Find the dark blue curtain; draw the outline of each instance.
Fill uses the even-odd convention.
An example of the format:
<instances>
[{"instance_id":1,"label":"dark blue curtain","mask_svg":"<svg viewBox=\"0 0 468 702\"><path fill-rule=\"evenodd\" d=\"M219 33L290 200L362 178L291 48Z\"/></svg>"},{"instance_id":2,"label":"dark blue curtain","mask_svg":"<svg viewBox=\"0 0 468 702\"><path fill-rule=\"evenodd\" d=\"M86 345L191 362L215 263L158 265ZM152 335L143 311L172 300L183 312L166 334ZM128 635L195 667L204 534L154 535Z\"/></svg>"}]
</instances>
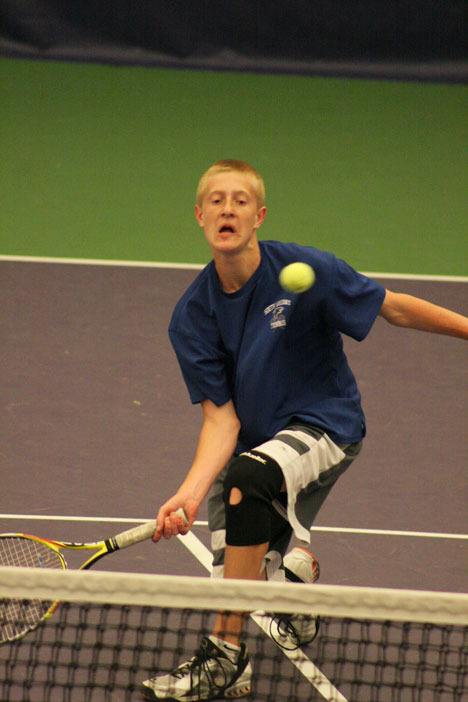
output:
<instances>
[{"instance_id":1,"label":"dark blue curtain","mask_svg":"<svg viewBox=\"0 0 468 702\"><path fill-rule=\"evenodd\" d=\"M0 0L0 51L2 55L114 63L240 70L292 72L329 75L350 75L404 79L465 81L468 75L467 58L467 0L155 0Z\"/></svg>"}]
</instances>

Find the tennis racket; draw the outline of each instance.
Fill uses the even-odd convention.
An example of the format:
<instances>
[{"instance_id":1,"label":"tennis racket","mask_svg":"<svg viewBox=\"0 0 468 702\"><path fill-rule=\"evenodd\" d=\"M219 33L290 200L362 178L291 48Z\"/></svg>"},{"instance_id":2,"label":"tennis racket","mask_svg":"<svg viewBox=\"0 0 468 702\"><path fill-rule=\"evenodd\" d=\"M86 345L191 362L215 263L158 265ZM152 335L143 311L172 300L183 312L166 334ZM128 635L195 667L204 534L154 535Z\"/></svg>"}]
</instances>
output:
<instances>
[{"instance_id":1,"label":"tennis racket","mask_svg":"<svg viewBox=\"0 0 468 702\"><path fill-rule=\"evenodd\" d=\"M0 566L32 567L62 569L67 569L68 566L62 551L67 549L76 551L87 550L95 551L78 569L87 570L104 556L151 538L157 525L154 520L122 532L106 540L86 543L51 540L23 533L12 533L0 534ZM59 605L58 601L7 599L0 599L0 644L17 640L34 629L43 621L51 617ZM180 509L175 513L188 523L184 510Z\"/></svg>"}]
</instances>

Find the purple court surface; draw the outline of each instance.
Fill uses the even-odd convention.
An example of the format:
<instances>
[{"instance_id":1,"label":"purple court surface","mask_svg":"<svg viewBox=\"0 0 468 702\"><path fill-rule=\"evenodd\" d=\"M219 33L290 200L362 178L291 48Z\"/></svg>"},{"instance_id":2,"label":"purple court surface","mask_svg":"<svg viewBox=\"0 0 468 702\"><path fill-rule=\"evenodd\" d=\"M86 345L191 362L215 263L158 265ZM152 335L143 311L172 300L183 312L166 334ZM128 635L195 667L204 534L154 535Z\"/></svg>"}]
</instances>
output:
<instances>
[{"instance_id":1,"label":"purple court surface","mask_svg":"<svg viewBox=\"0 0 468 702\"><path fill-rule=\"evenodd\" d=\"M191 461L200 424L200 409L191 405L165 330L174 304L196 273L192 270L1 261L0 265L2 414L0 531L26 531L48 537L79 541L99 539L126 528L141 519L152 518L159 504L174 492ZM359 380L368 422L368 435L361 456L335 486L312 531L312 547L321 561L322 583L466 592L468 588L467 480L467 345L456 339L394 328L379 318L365 342L345 341L350 362ZM193 539L141 544L102 561L97 569L195 575L208 574L196 556L209 544L205 505L193 530ZM468 308L466 283L413 280L384 280L386 287L420 296L467 314Z\"/></svg>"}]
</instances>

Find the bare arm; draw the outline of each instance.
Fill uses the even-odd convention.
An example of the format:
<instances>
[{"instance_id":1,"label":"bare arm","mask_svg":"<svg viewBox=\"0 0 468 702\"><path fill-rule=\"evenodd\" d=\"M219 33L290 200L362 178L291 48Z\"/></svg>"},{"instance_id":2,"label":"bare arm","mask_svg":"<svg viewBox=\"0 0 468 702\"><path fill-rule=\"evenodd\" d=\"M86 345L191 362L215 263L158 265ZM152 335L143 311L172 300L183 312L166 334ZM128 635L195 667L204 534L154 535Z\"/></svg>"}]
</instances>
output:
<instances>
[{"instance_id":1,"label":"bare arm","mask_svg":"<svg viewBox=\"0 0 468 702\"><path fill-rule=\"evenodd\" d=\"M174 513L179 507L183 508L191 525L195 519L199 507L217 476L231 458L235 450L240 426L234 407L231 401L219 407L212 402L207 400L202 403L203 420L193 463L176 494L171 498L160 508L157 518L157 527L153 540L158 541L162 536L168 538L179 533L186 533L188 529Z\"/></svg>"},{"instance_id":2,"label":"bare arm","mask_svg":"<svg viewBox=\"0 0 468 702\"><path fill-rule=\"evenodd\" d=\"M431 303L427 301L407 294L391 292L388 289L379 314L393 325L468 339L468 317Z\"/></svg>"}]
</instances>

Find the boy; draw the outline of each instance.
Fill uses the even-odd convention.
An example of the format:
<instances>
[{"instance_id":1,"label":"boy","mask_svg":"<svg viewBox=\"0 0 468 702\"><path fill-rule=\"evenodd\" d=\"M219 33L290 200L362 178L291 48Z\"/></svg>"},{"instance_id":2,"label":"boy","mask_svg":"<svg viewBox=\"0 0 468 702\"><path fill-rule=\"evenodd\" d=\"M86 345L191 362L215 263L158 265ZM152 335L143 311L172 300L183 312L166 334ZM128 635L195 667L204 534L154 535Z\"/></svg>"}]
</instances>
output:
<instances>
[{"instance_id":1,"label":"boy","mask_svg":"<svg viewBox=\"0 0 468 702\"><path fill-rule=\"evenodd\" d=\"M218 161L203 174L198 187L195 215L214 257L187 290L174 310L169 331L192 402L201 403L203 420L193 463L177 493L159 509L154 541L188 531L196 517L199 506L210 490L209 521L213 537L214 573L226 578L269 579L284 574L282 560L292 534L303 543L309 544L311 524L334 483L358 455L366 429L357 384L343 352L342 332L360 341L365 338L378 314L394 325L468 338L468 318L414 297L389 291L330 254L309 247L258 240L257 232L266 217L264 183L257 171L244 161ZM250 692L251 670L244 644L240 642L243 620L242 614L219 612L210 638L203 639L200 653L171 673L144 681L145 694L151 699L202 700L241 697ZM280 269L296 260L311 264L316 274L316 284L302 295L287 293L278 284ZM309 550L294 548L284 561L289 577L311 583L318 576L318 565ZM311 618L293 618L287 631L280 625L277 635L290 638L298 645L314 639L318 624ZM188 526L174 512L182 507L188 519Z\"/></svg>"}]
</instances>

